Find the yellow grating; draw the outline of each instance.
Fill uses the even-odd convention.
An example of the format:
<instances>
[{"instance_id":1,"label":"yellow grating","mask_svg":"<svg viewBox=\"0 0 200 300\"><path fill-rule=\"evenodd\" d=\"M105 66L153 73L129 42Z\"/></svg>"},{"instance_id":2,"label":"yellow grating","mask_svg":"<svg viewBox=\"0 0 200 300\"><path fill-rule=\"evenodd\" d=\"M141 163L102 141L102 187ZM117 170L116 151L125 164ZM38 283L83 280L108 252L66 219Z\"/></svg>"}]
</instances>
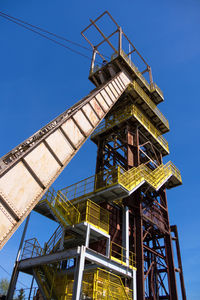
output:
<instances>
[{"instance_id":1,"label":"yellow grating","mask_svg":"<svg viewBox=\"0 0 200 300\"><path fill-rule=\"evenodd\" d=\"M87 222L104 231L107 233L109 233L109 212L105 209L101 207L95 203L88 199L88 200L78 203L76 206L80 213L80 222Z\"/></svg>"},{"instance_id":2,"label":"yellow grating","mask_svg":"<svg viewBox=\"0 0 200 300\"><path fill-rule=\"evenodd\" d=\"M132 295L133 291L127 287L125 287L120 277L107 271L99 268L89 272L84 272L83 276L82 285L82 299L89 299L98 300L102 299L107 300L113 299L116 300L120 299L124 300L128 300L132 299ZM74 280L71 278L67 278L67 276L59 276L59 273L55 280L55 288L56 294L58 299L63 300L72 300L73 286Z\"/></svg>"},{"instance_id":3,"label":"yellow grating","mask_svg":"<svg viewBox=\"0 0 200 300\"><path fill-rule=\"evenodd\" d=\"M167 152L168 154L169 152L169 148L168 143L161 133L141 111L133 104L129 105L124 108L123 109L114 111L109 117L102 121L100 125L96 128L91 137L92 138L102 133L116 125L132 117L133 117L139 121L140 123Z\"/></svg>"}]
</instances>

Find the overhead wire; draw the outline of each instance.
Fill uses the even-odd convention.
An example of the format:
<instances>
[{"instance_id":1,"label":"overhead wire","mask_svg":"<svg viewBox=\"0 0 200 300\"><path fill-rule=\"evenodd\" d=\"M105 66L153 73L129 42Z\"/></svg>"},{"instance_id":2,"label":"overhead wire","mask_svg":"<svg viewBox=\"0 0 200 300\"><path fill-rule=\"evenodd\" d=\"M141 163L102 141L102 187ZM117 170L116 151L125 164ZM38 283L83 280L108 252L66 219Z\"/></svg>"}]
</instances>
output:
<instances>
[{"instance_id":1,"label":"overhead wire","mask_svg":"<svg viewBox=\"0 0 200 300\"><path fill-rule=\"evenodd\" d=\"M17 18L2 12L1 10L0 13L1 15L9 18L22 23L29 26L46 33L55 37L59 39L63 40L72 44L74 44L74 45L89 51L92 51L92 49L82 45L78 43L71 40L67 39L66 38L59 35L51 32L39 26L34 25L22 20L22 19Z\"/></svg>"},{"instance_id":2,"label":"overhead wire","mask_svg":"<svg viewBox=\"0 0 200 300\"><path fill-rule=\"evenodd\" d=\"M17 18L0 11L0 17L1 17L18 25L30 31L35 33L44 38L53 42L58 45L67 49L74 53L79 55L90 60L91 60L91 57L83 53L64 44L52 38L52 37L59 39L72 44L83 49L91 52L93 50L78 43L54 33L51 32L39 26L37 26L22 20L22 19ZM44 34L47 34L51 36L53 36L51 37L50 37ZM99 63L102 63L98 61L96 61ZM105 56L105 57L109 58L106 56Z\"/></svg>"},{"instance_id":3,"label":"overhead wire","mask_svg":"<svg viewBox=\"0 0 200 300\"><path fill-rule=\"evenodd\" d=\"M88 56L76 50L71 48L64 44L49 37L31 28L27 27L27 26L22 24L17 21L13 20L8 17L4 16L0 13L0 16L16 24L29 30L30 31L31 31L43 37L44 38L49 40L69 50L90 60L92 59Z\"/></svg>"},{"instance_id":4,"label":"overhead wire","mask_svg":"<svg viewBox=\"0 0 200 300\"><path fill-rule=\"evenodd\" d=\"M6 274L7 272L7 276L8 274L11 278L11 275L1 264L0 267ZM28 288L28 286L23 283L22 282L18 280L19 283L26 288Z\"/></svg>"}]
</instances>

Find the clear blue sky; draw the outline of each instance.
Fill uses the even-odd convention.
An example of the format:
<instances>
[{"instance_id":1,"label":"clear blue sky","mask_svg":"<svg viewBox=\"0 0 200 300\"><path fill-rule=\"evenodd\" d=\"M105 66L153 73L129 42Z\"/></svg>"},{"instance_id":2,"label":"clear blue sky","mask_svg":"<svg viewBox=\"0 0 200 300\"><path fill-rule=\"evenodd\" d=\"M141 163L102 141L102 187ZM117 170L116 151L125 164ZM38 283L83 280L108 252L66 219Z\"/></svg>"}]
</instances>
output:
<instances>
[{"instance_id":1,"label":"clear blue sky","mask_svg":"<svg viewBox=\"0 0 200 300\"><path fill-rule=\"evenodd\" d=\"M164 114L169 119L171 131L165 136L169 143L171 152L166 160L172 160L181 171L184 185L168 192L168 201L171 224L177 224L179 233L187 295L189 300L200 300L200 250L199 227L200 223L199 210L199 170L200 124L199 120L200 102L200 79L199 75L200 65L200 0L170 0L166 1L156 0L131 1L105 0L98 1L90 0L81 1L51 0L46 1L36 0L1 0L0 7L3 11L32 23L43 27L70 39L87 45L81 37L80 32L88 23L89 17L94 18L107 9L121 25L129 37L144 56L152 68L154 80L164 92L165 100L159 107ZM78 56L11 23L0 18L0 45L1 50L0 63L0 98L1 116L0 139L1 143L0 156L5 154L67 108L86 95L93 87L88 80L89 60ZM83 147L54 184L55 189L67 186L94 173L96 153L96 147L90 140ZM48 239L55 227L53 223L46 220L42 216L32 213L27 239L36 236L41 243ZM19 229L0 253L0 263L7 271L11 273L22 229ZM0 269L0 277L10 278L4 271ZM20 280L28 285L28 279L21 275Z\"/></svg>"}]
</instances>

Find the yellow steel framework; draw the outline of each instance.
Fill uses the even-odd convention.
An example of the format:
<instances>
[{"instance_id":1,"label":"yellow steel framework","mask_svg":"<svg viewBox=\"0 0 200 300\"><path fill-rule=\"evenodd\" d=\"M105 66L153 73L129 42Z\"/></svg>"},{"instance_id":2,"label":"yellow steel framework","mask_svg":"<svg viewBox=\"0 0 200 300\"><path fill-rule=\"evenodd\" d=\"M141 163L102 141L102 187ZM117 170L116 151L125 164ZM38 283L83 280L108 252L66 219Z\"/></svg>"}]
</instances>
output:
<instances>
[{"instance_id":1,"label":"yellow steel framework","mask_svg":"<svg viewBox=\"0 0 200 300\"><path fill-rule=\"evenodd\" d=\"M120 263L120 264L127 265L132 268L136 268L136 254L131 251L129 251L128 260L126 259L127 255L126 253L127 249L113 242L111 242L110 249L110 257L111 259L116 261Z\"/></svg>"},{"instance_id":2,"label":"yellow steel framework","mask_svg":"<svg viewBox=\"0 0 200 300\"><path fill-rule=\"evenodd\" d=\"M109 169L103 172L101 172L84 180L63 189L60 189L62 193L71 200L76 200L83 197L89 197L93 194L98 192L102 190L106 190L111 187L116 185L120 185L129 192L145 183L149 184L152 188L156 190L160 188L165 183L167 188L171 188L178 185L182 184L181 174L177 167L170 161L166 164L162 164L153 171L146 165L142 164L136 168L134 167L127 171L120 166Z\"/></svg>"},{"instance_id":3,"label":"yellow steel framework","mask_svg":"<svg viewBox=\"0 0 200 300\"><path fill-rule=\"evenodd\" d=\"M169 123L165 116L164 116L155 104L150 98L139 85L136 81L134 81L128 86L127 90L127 94L129 94L133 95L134 99L136 97L140 97L140 99L144 101L151 110L160 120L164 125L166 128L166 130L169 130Z\"/></svg>"},{"instance_id":4,"label":"yellow steel framework","mask_svg":"<svg viewBox=\"0 0 200 300\"><path fill-rule=\"evenodd\" d=\"M61 191L57 192L51 188L43 197L42 201L46 202L49 207L60 222L63 226L81 224L79 223L85 222L89 223L101 230L109 234L109 215L108 211L101 207L99 205L88 199L79 203L75 205L70 201L68 199L65 194Z\"/></svg>"},{"instance_id":5,"label":"yellow steel framework","mask_svg":"<svg viewBox=\"0 0 200 300\"><path fill-rule=\"evenodd\" d=\"M84 273L82 284L82 293L85 297L89 297L92 299L132 299L132 290L131 290L124 286L121 277L104 270L98 268L92 271ZM58 262L57 264L45 265L41 265L33 269L42 287L44 292L47 299L53 298L63 300L72 299L72 293L74 280L72 276L64 275L61 273L59 273L60 266ZM22 256L22 260L23 259L44 255L45 251L38 243L37 239L26 240ZM110 258L126 266L126 249L115 243L111 243ZM129 254L129 267L135 269L135 254L130 251Z\"/></svg>"},{"instance_id":6,"label":"yellow steel framework","mask_svg":"<svg viewBox=\"0 0 200 300\"><path fill-rule=\"evenodd\" d=\"M91 139L93 139L98 135L110 129L114 126L119 124L124 121L133 117L134 118L147 130L154 139L155 141L159 143L166 153L167 155L169 152L169 148L168 143L161 133L152 123L142 112L138 107L133 104L130 104L120 109L115 110L110 117L109 119L109 117L102 121L101 123L92 134Z\"/></svg>"},{"instance_id":7,"label":"yellow steel framework","mask_svg":"<svg viewBox=\"0 0 200 300\"><path fill-rule=\"evenodd\" d=\"M141 83L147 88L150 93L154 93L156 91L162 99L164 98L162 90L158 87L156 83L150 84L148 82L139 70L135 65L127 54L122 50L121 51L121 55L131 67L134 72L138 78ZM113 54L112 59L116 57Z\"/></svg>"},{"instance_id":8,"label":"yellow steel framework","mask_svg":"<svg viewBox=\"0 0 200 300\"><path fill-rule=\"evenodd\" d=\"M121 277L114 274L105 270L99 268L89 272L84 272L83 276L82 285L82 295L83 299L89 299L98 300L102 299L106 300L110 299L117 300L127 300L132 299L132 290L124 286ZM55 288L57 299L64 300L71 300L72 298L73 284L74 280L72 278L62 275L62 278L58 272L55 281Z\"/></svg>"},{"instance_id":9,"label":"yellow steel framework","mask_svg":"<svg viewBox=\"0 0 200 300\"><path fill-rule=\"evenodd\" d=\"M56 265L41 265L34 269L34 271L35 273L39 282L43 289L43 291L46 297L46 299L57 299L56 290L55 292L55 287L57 283L56 281L57 267Z\"/></svg>"}]
</instances>

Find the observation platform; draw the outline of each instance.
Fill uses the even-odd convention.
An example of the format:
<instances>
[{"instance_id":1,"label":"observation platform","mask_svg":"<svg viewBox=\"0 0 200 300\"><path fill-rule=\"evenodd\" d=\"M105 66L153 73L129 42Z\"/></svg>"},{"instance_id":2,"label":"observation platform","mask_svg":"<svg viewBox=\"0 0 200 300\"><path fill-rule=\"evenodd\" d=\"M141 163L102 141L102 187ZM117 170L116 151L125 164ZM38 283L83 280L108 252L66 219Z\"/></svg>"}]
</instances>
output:
<instances>
[{"instance_id":1,"label":"observation platform","mask_svg":"<svg viewBox=\"0 0 200 300\"><path fill-rule=\"evenodd\" d=\"M112 72L108 69L111 68L111 64L112 64L112 68L115 68L115 70L126 70L131 78L137 82L142 89L143 89L156 105L160 103L165 100L164 99L163 93L161 90L155 83L151 84L148 83L148 82L139 70L128 56L122 49L120 54L116 53L111 56L111 60L105 66L96 64L92 69L91 67L89 78L93 84L98 85L99 78L104 76L105 78L109 76L110 72Z\"/></svg>"}]
</instances>

